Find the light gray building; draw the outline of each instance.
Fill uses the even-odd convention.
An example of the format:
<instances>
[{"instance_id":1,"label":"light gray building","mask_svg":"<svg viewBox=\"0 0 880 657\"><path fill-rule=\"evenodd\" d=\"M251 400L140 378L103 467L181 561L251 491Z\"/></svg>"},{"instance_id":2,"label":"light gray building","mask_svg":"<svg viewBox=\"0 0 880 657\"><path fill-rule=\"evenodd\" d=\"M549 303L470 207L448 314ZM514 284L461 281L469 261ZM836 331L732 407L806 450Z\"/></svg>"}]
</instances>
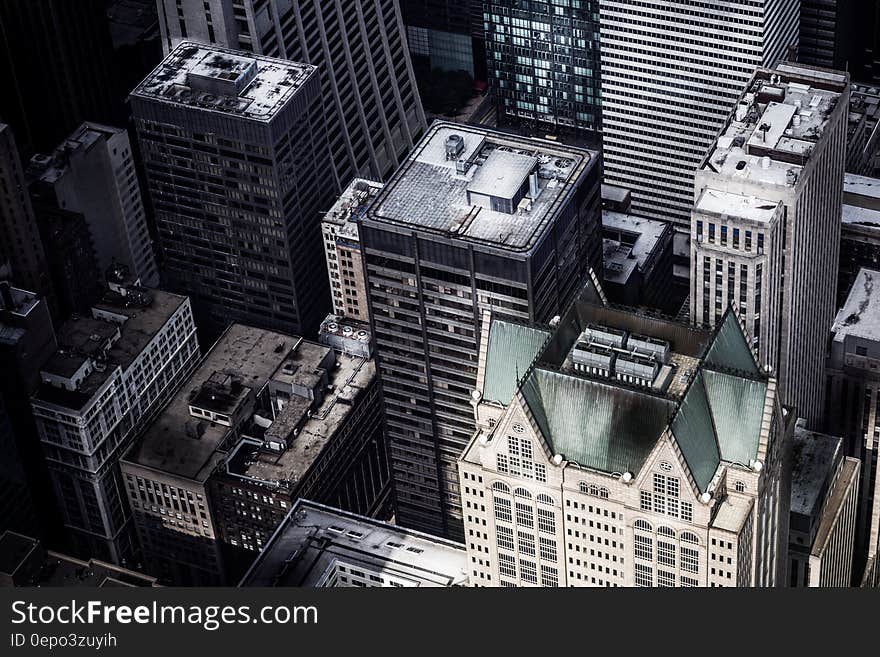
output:
<instances>
[{"instance_id":1,"label":"light gray building","mask_svg":"<svg viewBox=\"0 0 880 657\"><path fill-rule=\"evenodd\" d=\"M663 0L640 1L637 11L629 0L603 0L599 4L604 181L633 190L633 212L661 220L673 220L681 228L687 229L693 198L694 173L756 67L771 67L781 60L797 39L799 0L737 0L721 3L670 3Z\"/></svg>"},{"instance_id":2,"label":"light gray building","mask_svg":"<svg viewBox=\"0 0 880 657\"><path fill-rule=\"evenodd\" d=\"M60 511L76 553L119 564L129 563L134 551L130 512L119 470L119 461L145 423L175 391L198 360L199 350L189 300L174 294L112 282L105 298L93 308L91 316L73 317L57 331L58 350L40 369L41 384L30 401Z\"/></svg>"},{"instance_id":3,"label":"light gray building","mask_svg":"<svg viewBox=\"0 0 880 657\"><path fill-rule=\"evenodd\" d=\"M447 587L468 585L467 556L464 545L323 505L301 498L294 505L240 583L239 587L290 587L313 588L346 587Z\"/></svg>"},{"instance_id":4,"label":"light gray building","mask_svg":"<svg viewBox=\"0 0 880 657\"><path fill-rule=\"evenodd\" d=\"M780 64L776 69L761 69L756 72L696 173L691 226L691 321L704 326L716 326L728 307L735 307L762 362L779 379L781 399L813 428L820 426L824 391L824 367L828 329L834 317L836 292L849 91L848 74L792 64Z\"/></svg>"},{"instance_id":5,"label":"light gray building","mask_svg":"<svg viewBox=\"0 0 880 657\"><path fill-rule=\"evenodd\" d=\"M251 53L311 64L318 68L332 162L330 173L339 192L356 176L384 181L402 160L425 129L426 125L407 46L398 0L365 2L349 0L157 0L164 48L167 54L183 39L213 44Z\"/></svg>"},{"instance_id":6,"label":"light gray building","mask_svg":"<svg viewBox=\"0 0 880 657\"><path fill-rule=\"evenodd\" d=\"M845 302L859 273L862 268L880 270L880 179L846 173L844 182L840 250L837 292L837 308L841 307Z\"/></svg>"},{"instance_id":7,"label":"light gray building","mask_svg":"<svg viewBox=\"0 0 880 657\"><path fill-rule=\"evenodd\" d=\"M481 346L479 376L472 400L477 427L459 462L471 583L476 586L613 587L743 587L784 585L788 539L789 485L788 453L795 417L778 399L776 381L760 367L732 310L714 332L609 306L595 288L587 288L555 326L518 323L493 314L485 320L488 336Z\"/></svg>"},{"instance_id":8,"label":"light gray building","mask_svg":"<svg viewBox=\"0 0 880 657\"><path fill-rule=\"evenodd\" d=\"M27 175L50 190L58 208L84 216L90 232L99 271L103 275L115 265L124 265L144 286L155 287L160 282L134 164L133 156L127 132L123 129L92 123L84 123L76 130L50 155L35 155L31 160Z\"/></svg>"},{"instance_id":9,"label":"light gray building","mask_svg":"<svg viewBox=\"0 0 880 657\"><path fill-rule=\"evenodd\" d=\"M789 562L788 587L848 587L852 585L854 547L856 529L856 512L858 500L860 460L845 456L843 442L840 438L807 430L802 420L798 421L793 435L790 534L788 554Z\"/></svg>"},{"instance_id":10,"label":"light gray building","mask_svg":"<svg viewBox=\"0 0 880 657\"><path fill-rule=\"evenodd\" d=\"M314 66L192 43L182 43L132 92L130 99L164 257L165 284L172 290L190 296L200 329L215 338L233 320L290 332L314 334L330 306L321 245L320 214L331 205L334 193L318 74Z\"/></svg>"},{"instance_id":11,"label":"light gray building","mask_svg":"<svg viewBox=\"0 0 880 657\"><path fill-rule=\"evenodd\" d=\"M602 275L599 153L464 125L435 122L404 164L379 193L359 223L385 407L385 415L394 479L397 520L404 526L461 539L462 517L456 462L474 429L469 397L476 381L479 345L484 334L479 315L488 307L526 320L547 321L564 310L589 277L590 267Z\"/></svg>"}]
</instances>

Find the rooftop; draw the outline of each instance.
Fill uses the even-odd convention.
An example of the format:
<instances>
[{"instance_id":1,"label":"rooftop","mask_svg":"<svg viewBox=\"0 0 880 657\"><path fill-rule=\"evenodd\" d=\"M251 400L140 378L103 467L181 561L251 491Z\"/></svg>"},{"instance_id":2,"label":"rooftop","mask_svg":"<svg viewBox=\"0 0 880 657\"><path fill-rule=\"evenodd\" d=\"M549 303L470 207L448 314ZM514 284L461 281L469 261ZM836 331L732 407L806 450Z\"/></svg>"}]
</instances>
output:
<instances>
[{"instance_id":1,"label":"rooftop","mask_svg":"<svg viewBox=\"0 0 880 657\"><path fill-rule=\"evenodd\" d=\"M322 402L307 415L312 406L309 400L292 396L267 430L288 435L298 426L298 434L287 449L280 452L271 452L260 448L254 443L243 444L236 456L227 460L227 467L230 474L242 476L264 482L271 486L280 485L292 488L301 480L349 414L355 409L354 402L374 381L376 372L374 361L339 353L336 361L339 366L332 369L328 383L334 389L328 390ZM320 366L322 359L311 359L315 362L302 366L313 369Z\"/></svg>"},{"instance_id":2,"label":"rooftop","mask_svg":"<svg viewBox=\"0 0 880 657\"><path fill-rule=\"evenodd\" d=\"M819 514L827 487L834 473L842 447L841 438L807 430L802 423L798 422L795 429L792 450L791 513L813 517Z\"/></svg>"},{"instance_id":3,"label":"rooftop","mask_svg":"<svg viewBox=\"0 0 880 657\"><path fill-rule=\"evenodd\" d=\"M634 267L643 268L655 250L665 232L670 229L670 224L666 222L603 209L602 220L604 241L604 279L614 281L626 281Z\"/></svg>"},{"instance_id":4,"label":"rooftop","mask_svg":"<svg viewBox=\"0 0 880 657\"><path fill-rule=\"evenodd\" d=\"M358 232L356 224L364 214L371 201L377 196L383 185L380 183L364 179L355 178L342 193L324 217L323 222L336 225L336 234L345 237L356 240L358 239Z\"/></svg>"},{"instance_id":5,"label":"rooftop","mask_svg":"<svg viewBox=\"0 0 880 657\"><path fill-rule=\"evenodd\" d=\"M701 194L695 206L696 211L705 214L732 217L760 223L769 223L777 216L780 205L780 201L770 201L753 196L746 196L724 191L717 190L707 187Z\"/></svg>"},{"instance_id":6,"label":"rooftop","mask_svg":"<svg viewBox=\"0 0 880 657\"><path fill-rule=\"evenodd\" d=\"M513 251L526 251L535 246L575 187L577 181L595 157L591 152L546 141L524 138L466 125L435 122L378 196L366 215L367 220L418 229L451 237ZM530 180L531 173L538 175Z\"/></svg>"},{"instance_id":7,"label":"rooftop","mask_svg":"<svg viewBox=\"0 0 880 657\"><path fill-rule=\"evenodd\" d=\"M257 395L263 389L292 351L296 351L303 339L297 337L233 323L215 344L172 399L147 428L144 434L124 457L125 461L184 478L204 481L225 455L225 443L231 432L228 426L205 419L198 419L190 414L189 406L210 379L220 373L228 376L237 389Z\"/></svg>"},{"instance_id":8,"label":"rooftop","mask_svg":"<svg viewBox=\"0 0 880 657\"><path fill-rule=\"evenodd\" d=\"M831 330L834 335L834 342L843 342L849 335L875 341L880 339L880 272L863 268L859 272L844 305L838 312Z\"/></svg>"},{"instance_id":9,"label":"rooftop","mask_svg":"<svg viewBox=\"0 0 880 657\"><path fill-rule=\"evenodd\" d=\"M728 177L745 179L775 186L793 187L816 146L823 136L830 117L848 81L847 75L795 64L781 64L774 70L758 69L703 164L702 169L718 172Z\"/></svg>"},{"instance_id":10,"label":"rooftop","mask_svg":"<svg viewBox=\"0 0 880 657\"><path fill-rule=\"evenodd\" d=\"M268 122L278 113L310 76L318 74L315 66L256 55L216 46L183 41L132 91L132 97L154 100Z\"/></svg>"},{"instance_id":11,"label":"rooftop","mask_svg":"<svg viewBox=\"0 0 880 657\"><path fill-rule=\"evenodd\" d=\"M186 301L186 297L158 290L131 287L123 294L108 289L102 300L93 307L93 316L72 316L57 332L58 350L41 369L43 381L34 399L79 411L114 373L117 368L127 369ZM50 382L54 377L68 379L81 370L85 374L74 390L63 388Z\"/></svg>"},{"instance_id":12,"label":"rooftop","mask_svg":"<svg viewBox=\"0 0 880 657\"><path fill-rule=\"evenodd\" d=\"M858 175L849 173L845 173L844 178L844 203L850 203L856 205L868 202L871 200L880 201L880 179L871 177Z\"/></svg>"},{"instance_id":13,"label":"rooftop","mask_svg":"<svg viewBox=\"0 0 880 657\"><path fill-rule=\"evenodd\" d=\"M102 139L107 139L125 131L121 129L96 123L85 122L75 130L49 155L37 154L31 158L28 168L28 177L32 180L37 179L48 184L54 184L68 172L70 156L75 153L88 150Z\"/></svg>"},{"instance_id":14,"label":"rooftop","mask_svg":"<svg viewBox=\"0 0 880 657\"><path fill-rule=\"evenodd\" d=\"M363 571L371 586L446 586L467 585L467 557L464 545L318 504L305 500L298 500L240 583L241 587L280 586L314 588L330 586L352 586L351 582L342 582L341 577L350 578L352 568ZM347 574L338 567L342 564L348 570Z\"/></svg>"}]
</instances>

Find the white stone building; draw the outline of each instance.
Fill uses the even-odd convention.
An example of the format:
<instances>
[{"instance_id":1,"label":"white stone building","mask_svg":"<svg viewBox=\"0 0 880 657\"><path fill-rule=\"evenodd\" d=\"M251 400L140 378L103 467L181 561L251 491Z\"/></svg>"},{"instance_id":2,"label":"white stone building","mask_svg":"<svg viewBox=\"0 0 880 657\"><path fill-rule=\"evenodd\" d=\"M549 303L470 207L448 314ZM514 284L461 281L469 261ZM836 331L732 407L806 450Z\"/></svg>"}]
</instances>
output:
<instances>
[{"instance_id":1,"label":"white stone building","mask_svg":"<svg viewBox=\"0 0 880 657\"><path fill-rule=\"evenodd\" d=\"M785 458L795 420L776 398L776 382L760 368L732 311L714 333L609 307L588 290L554 329L523 325L486 314L474 406L478 429L459 462L471 583L477 586L782 586L788 537L788 481Z\"/></svg>"},{"instance_id":2,"label":"white stone building","mask_svg":"<svg viewBox=\"0 0 880 657\"><path fill-rule=\"evenodd\" d=\"M849 75L800 65L780 64L775 70L757 70L695 176L691 231L691 320L696 325L716 326L729 306L736 308L763 366L770 368L780 383L780 397L813 427L821 420L827 335L835 310L849 90Z\"/></svg>"},{"instance_id":3,"label":"white stone building","mask_svg":"<svg viewBox=\"0 0 880 657\"><path fill-rule=\"evenodd\" d=\"M601 93L605 182L633 190L633 213L671 221L686 229L692 203L694 172L756 67L772 66L783 59L797 38L799 0L734 0L722 3L669 2L662 0L645 0L634 5L627 0L603 0L599 5L601 45Z\"/></svg>"}]
</instances>

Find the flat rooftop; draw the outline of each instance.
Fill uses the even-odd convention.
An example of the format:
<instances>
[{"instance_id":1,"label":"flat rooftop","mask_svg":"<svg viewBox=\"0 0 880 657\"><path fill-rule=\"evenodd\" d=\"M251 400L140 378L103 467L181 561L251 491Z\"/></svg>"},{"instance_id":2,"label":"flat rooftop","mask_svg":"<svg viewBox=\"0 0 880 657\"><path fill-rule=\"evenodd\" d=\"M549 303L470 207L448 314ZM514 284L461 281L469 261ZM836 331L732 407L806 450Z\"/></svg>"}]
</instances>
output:
<instances>
[{"instance_id":1,"label":"flat rooftop","mask_svg":"<svg viewBox=\"0 0 880 657\"><path fill-rule=\"evenodd\" d=\"M804 166L824 134L830 117L847 82L847 75L795 64L781 64L774 70L762 69L758 70L720 134L702 167L732 178L741 178L775 186L794 187Z\"/></svg>"},{"instance_id":2,"label":"flat rooftop","mask_svg":"<svg viewBox=\"0 0 880 657\"><path fill-rule=\"evenodd\" d=\"M836 457L840 451L842 442L840 438L808 430L799 422L795 427L792 450L791 513L812 517L819 513L827 487L837 463Z\"/></svg>"},{"instance_id":3,"label":"flat rooftop","mask_svg":"<svg viewBox=\"0 0 880 657\"><path fill-rule=\"evenodd\" d=\"M575 187L576 182L584 171L592 165L594 155L589 151L541 140L525 138L471 126L436 121L368 209L365 218L369 221L423 231L512 251L526 251L535 246ZM510 213L473 203L476 197L489 196L510 199L525 187L530 198L528 175L537 171L538 195L531 202ZM459 141L461 150L453 156L448 156L447 147L449 138Z\"/></svg>"},{"instance_id":4,"label":"flat rooftop","mask_svg":"<svg viewBox=\"0 0 880 657\"><path fill-rule=\"evenodd\" d=\"M323 219L324 223L333 224L336 228L336 234L354 240L358 240L358 232L356 224L364 214L371 201L376 197L383 186L381 183L359 178L355 178L337 199Z\"/></svg>"},{"instance_id":5,"label":"flat rooftop","mask_svg":"<svg viewBox=\"0 0 880 657\"><path fill-rule=\"evenodd\" d=\"M863 268L859 271L844 305L838 312L831 329L835 341L842 341L849 336L861 337L870 340L880 340L880 272Z\"/></svg>"},{"instance_id":6,"label":"flat rooftop","mask_svg":"<svg viewBox=\"0 0 880 657\"><path fill-rule=\"evenodd\" d=\"M867 204L874 208L876 206L869 201L875 201L880 203L880 179L871 177L858 175L849 173L845 173L844 178L844 203L849 203L855 205L860 205Z\"/></svg>"},{"instance_id":7,"label":"flat rooftop","mask_svg":"<svg viewBox=\"0 0 880 657\"><path fill-rule=\"evenodd\" d=\"M48 184L54 184L68 172L70 156L75 153L88 150L101 139L108 139L124 131L123 129L90 122L85 122L75 130L49 155L37 154L31 158L28 168L28 178L32 180L37 179Z\"/></svg>"},{"instance_id":8,"label":"flat rooftop","mask_svg":"<svg viewBox=\"0 0 880 657\"><path fill-rule=\"evenodd\" d=\"M317 68L311 65L257 55L220 47L192 42L182 42L134 89L132 97L164 102L175 105L191 107L268 122L278 113L310 76L317 74Z\"/></svg>"},{"instance_id":9,"label":"flat rooftop","mask_svg":"<svg viewBox=\"0 0 880 657\"><path fill-rule=\"evenodd\" d=\"M695 206L696 211L703 214L733 217L760 223L770 223L776 215L780 205L780 201L771 201L753 196L747 196L714 189L707 187L701 194Z\"/></svg>"},{"instance_id":10,"label":"flat rooftop","mask_svg":"<svg viewBox=\"0 0 880 657\"><path fill-rule=\"evenodd\" d=\"M228 472L232 474L263 482L270 486L282 485L292 488L301 480L350 413L355 409L354 402L364 391L372 385L376 375L375 361L344 354L337 354L337 365L330 373L328 384L334 388L328 392L323 401L306 420L299 433L287 449L279 453L262 450L254 446L227 462ZM305 415L312 405L304 398L291 397L269 429L287 436ZM319 366L321 361L317 360L311 365L312 369Z\"/></svg>"},{"instance_id":11,"label":"flat rooftop","mask_svg":"<svg viewBox=\"0 0 880 657\"><path fill-rule=\"evenodd\" d=\"M663 235L669 228L669 223L644 217L607 210L602 210L604 258L605 267L604 280L625 281L635 267L644 267L650 257L655 251ZM623 236L623 240L617 238Z\"/></svg>"},{"instance_id":12,"label":"flat rooftop","mask_svg":"<svg viewBox=\"0 0 880 657\"><path fill-rule=\"evenodd\" d=\"M125 456L124 461L187 479L204 481L225 455L224 444L231 431L229 427L194 417L190 414L189 405L215 373L228 374L243 387L258 393L262 390L293 348L302 340L298 337L233 323L212 348L172 399L161 411L142 436Z\"/></svg>"},{"instance_id":13,"label":"flat rooftop","mask_svg":"<svg viewBox=\"0 0 880 657\"><path fill-rule=\"evenodd\" d=\"M88 316L74 317L65 322L57 333L58 350L40 370L47 374L69 379L88 360L100 359L106 366L102 370L94 369L81 382L76 391L71 391L46 383L41 384L35 395L36 400L76 410L83 407L114 373L117 367L127 369L186 301L186 297L154 289L138 288L127 296L108 290L100 302L92 307L97 311L103 311L127 318L121 324Z\"/></svg>"},{"instance_id":14,"label":"flat rooftop","mask_svg":"<svg viewBox=\"0 0 880 657\"><path fill-rule=\"evenodd\" d=\"M362 569L367 574L387 580L374 584L388 586L390 580L401 586L445 586L467 585L467 557L464 545L300 499L293 507L239 585L243 587L284 586L312 588L325 586L340 564L347 568ZM336 586L346 586L346 583L337 582Z\"/></svg>"}]
</instances>

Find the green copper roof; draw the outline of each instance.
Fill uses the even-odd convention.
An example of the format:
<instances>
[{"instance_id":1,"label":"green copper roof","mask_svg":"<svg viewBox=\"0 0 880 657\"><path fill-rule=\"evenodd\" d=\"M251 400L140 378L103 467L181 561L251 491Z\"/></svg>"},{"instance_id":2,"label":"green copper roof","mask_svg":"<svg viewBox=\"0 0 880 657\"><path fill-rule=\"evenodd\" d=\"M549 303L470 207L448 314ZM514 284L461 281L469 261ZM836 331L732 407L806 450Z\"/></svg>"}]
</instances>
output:
<instances>
[{"instance_id":1,"label":"green copper roof","mask_svg":"<svg viewBox=\"0 0 880 657\"><path fill-rule=\"evenodd\" d=\"M754 355L740 326L737 317L731 310L725 314L715 337L710 345L704 358L704 364L717 368L738 370L756 376L763 376L756 363Z\"/></svg>"},{"instance_id":2,"label":"green copper roof","mask_svg":"<svg viewBox=\"0 0 880 657\"><path fill-rule=\"evenodd\" d=\"M684 397L671 425L672 432L700 491L706 490L720 462L720 454L707 395L703 382L703 372L699 372Z\"/></svg>"},{"instance_id":3,"label":"green copper roof","mask_svg":"<svg viewBox=\"0 0 880 657\"><path fill-rule=\"evenodd\" d=\"M704 369L703 378L713 417L722 458L727 461L748 465L756 458L767 389L766 381L748 379L725 373Z\"/></svg>"},{"instance_id":4,"label":"green copper roof","mask_svg":"<svg viewBox=\"0 0 880 657\"><path fill-rule=\"evenodd\" d=\"M601 382L537 368L522 385L522 395L552 451L584 466L610 473L637 472L663 432L675 408L674 402L655 396Z\"/></svg>"},{"instance_id":5,"label":"green copper roof","mask_svg":"<svg viewBox=\"0 0 880 657\"><path fill-rule=\"evenodd\" d=\"M545 330L494 319L490 324L483 390L483 399L508 405L516 390L517 376L524 375L550 334Z\"/></svg>"}]
</instances>

